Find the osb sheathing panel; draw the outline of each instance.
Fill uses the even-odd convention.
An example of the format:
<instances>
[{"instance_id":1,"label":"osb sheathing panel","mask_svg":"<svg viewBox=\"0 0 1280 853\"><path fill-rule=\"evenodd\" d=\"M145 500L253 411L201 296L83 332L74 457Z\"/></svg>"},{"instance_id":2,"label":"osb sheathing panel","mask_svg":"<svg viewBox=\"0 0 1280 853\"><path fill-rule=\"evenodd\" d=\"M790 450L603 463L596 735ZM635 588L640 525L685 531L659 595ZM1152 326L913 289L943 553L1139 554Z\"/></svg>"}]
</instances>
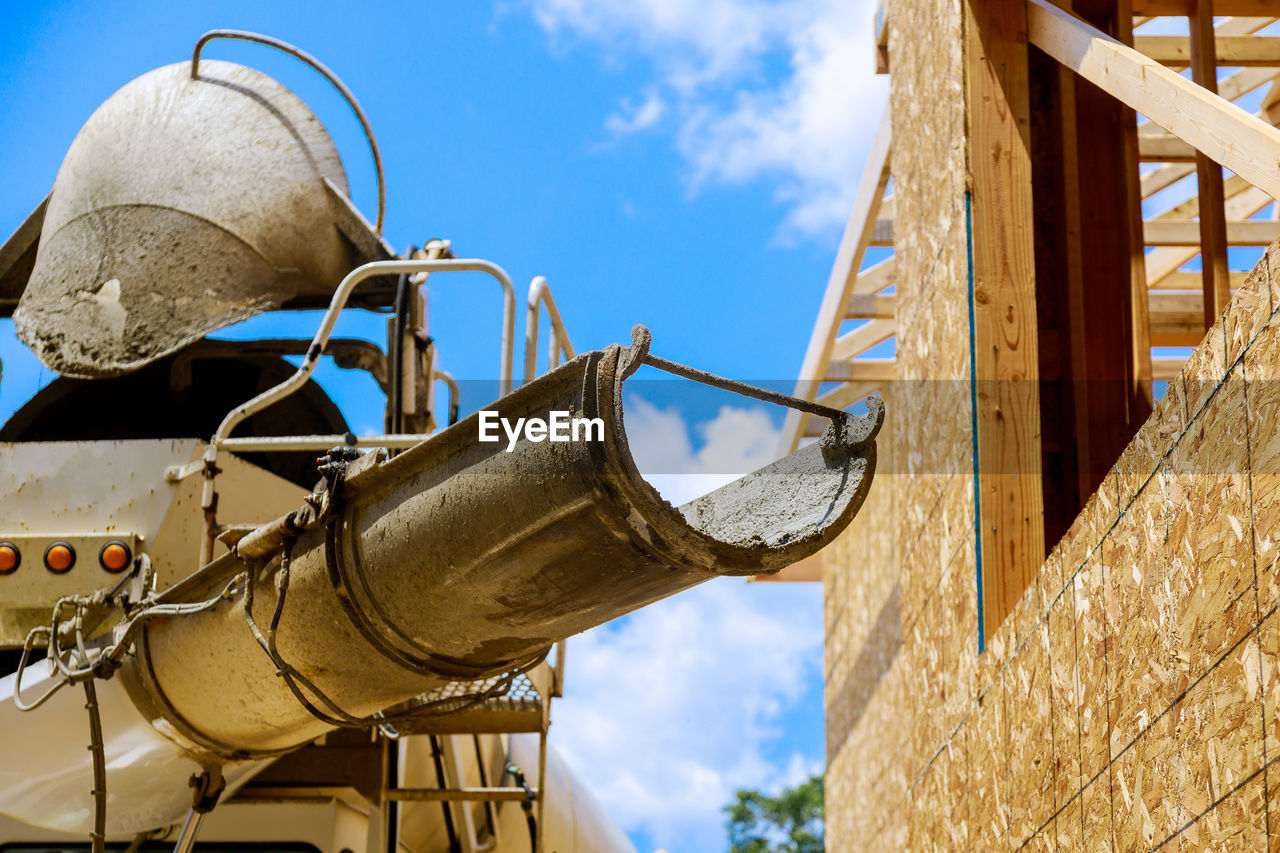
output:
<instances>
[{"instance_id":1,"label":"osb sheathing panel","mask_svg":"<svg viewBox=\"0 0 1280 853\"><path fill-rule=\"evenodd\" d=\"M1264 755L1269 763L1280 753L1280 653L1280 617L1273 613L1265 617L1258 635L1260 651L1259 684L1263 699ZM1273 766L1264 775L1266 780L1270 838L1280 837L1280 775Z\"/></svg>"},{"instance_id":2,"label":"osb sheathing panel","mask_svg":"<svg viewBox=\"0 0 1280 853\"><path fill-rule=\"evenodd\" d=\"M1075 588L1073 584L1066 587L1051 604L1047 618L1050 652L1050 713L1053 748L1054 797L1055 809L1059 811L1075 800L1082 788L1079 709L1082 692L1077 652Z\"/></svg>"},{"instance_id":3,"label":"osb sheathing panel","mask_svg":"<svg viewBox=\"0 0 1280 853\"><path fill-rule=\"evenodd\" d=\"M1114 603L1115 647L1120 650L1145 649L1145 655L1116 653L1110 667L1112 713L1111 754L1113 758L1175 700L1179 662L1174 630L1175 603L1166 556L1166 504L1162 478L1154 478L1129 506L1124 519L1104 542L1103 563L1113 569L1109 576L1110 598Z\"/></svg>"},{"instance_id":4,"label":"osb sheathing panel","mask_svg":"<svg viewBox=\"0 0 1280 853\"><path fill-rule=\"evenodd\" d=\"M1114 833L1118 850L1150 849L1154 844L1174 835L1181 824L1179 751L1173 715L1169 715L1147 730L1112 763Z\"/></svg>"},{"instance_id":5,"label":"osb sheathing panel","mask_svg":"<svg viewBox=\"0 0 1280 853\"><path fill-rule=\"evenodd\" d=\"M970 490L962 474L943 473L942 482L912 487L912 474L898 475L892 513L877 516L876 533L843 542L849 573L840 578L843 599L864 581L880 599L859 604L839 656L856 660L896 588L901 622L900 649L867 697L829 764L832 849L1153 849L1259 849L1280 841L1280 773L1269 765L1280 753L1280 401L1280 319L1275 314L1278 252L1273 246L1162 400L980 656L976 656L976 598ZM924 457L924 429L895 437L895 450ZM867 547L898 562L860 576ZM830 720L841 714L838 697L828 696Z\"/></svg>"},{"instance_id":6,"label":"osb sheathing panel","mask_svg":"<svg viewBox=\"0 0 1280 853\"><path fill-rule=\"evenodd\" d=\"M1248 529L1250 518L1247 468L1248 464L1244 381L1232 379L1221 384L1170 455L1164 474L1168 535L1169 580L1175 601L1174 641L1178 651L1179 674L1188 684L1195 681L1257 624L1252 545Z\"/></svg>"},{"instance_id":7,"label":"osb sheathing panel","mask_svg":"<svg viewBox=\"0 0 1280 853\"><path fill-rule=\"evenodd\" d=\"M878 476L874 479L866 501L850 528L823 553L826 656L827 761L828 767L827 823L831 837L881 839L882 849L902 848L905 842L908 783L903 758L912 731L898 710L906 703L905 672L901 652L902 601L894 520L898 507L897 483L904 478L895 474L896 420L882 431ZM896 411L900 403L892 389L885 392L887 409Z\"/></svg>"},{"instance_id":8,"label":"osb sheathing panel","mask_svg":"<svg viewBox=\"0 0 1280 853\"><path fill-rule=\"evenodd\" d=\"M895 235L897 323L912 334L899 336L896 354L903 400L898 412L901 481L896 484L901 499L895 527L901 566L904 625L910 626L935 597L961 543L973 536L972 446L969 389L967 250L963 204L965 180L961 59L961 14L958 0L928 0L896 9L890 45L896 68L890 80L890 106L893 122L892 172L894 176L895 221L910 225Z\"/></svg>"},{"instance_id":9,"label":"osb sheathing panel","mask_svg":"<svg viewBox=\"0 0 1280 853\"><path fill-rule=\"evenodd\" d=\"M895 234L897 323L916 332L898 339L896 354L900 378L885 401L894 427L882 444L879 472L869 500L852 529L823 557L827 596L828 838L830 849L965 849L973 820L967 813L970 760L967 737L957 731L974 701L976 660L976 571L972 551L973 511L972 464L968 389L967 252L963 218L964 164L959 0L928 0L896 9L890 48L895 63L890 92L894 139L892 158L896 221L912 224Z\"/></svg>"},{"instance_id":10,"label":"osb sheathing panel","mask_svg":"<svg viewBox=\"0 0 1280 853\"><path fill-rule=\"evenodd\" d=\"M1006 712L1009 720L1009 768L1019 768L1010 781L1017 780L1010 790L1010 840L1020 843L1033 837L1045 823L1052 819L1055 809L1051 684L1051 658L1047 623L1041 620L1031 630L1023 649L1006 670L1007 700Z\"/></svg>"}]
</instances>

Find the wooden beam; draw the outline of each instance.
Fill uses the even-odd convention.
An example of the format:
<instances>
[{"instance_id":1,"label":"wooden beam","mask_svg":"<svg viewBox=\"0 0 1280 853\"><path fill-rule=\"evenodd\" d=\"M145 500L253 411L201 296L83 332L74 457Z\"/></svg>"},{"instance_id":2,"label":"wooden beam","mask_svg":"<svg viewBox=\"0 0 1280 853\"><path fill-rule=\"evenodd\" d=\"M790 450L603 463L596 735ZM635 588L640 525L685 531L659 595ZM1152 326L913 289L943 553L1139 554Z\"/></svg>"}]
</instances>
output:
<instances>
[{"instance_id":1,"label":"wooden beam","mask_svg":"<svg viewBox=\"0 0 1280 853\"><path fill-rule=\"evenodd\" d=\"M828 362L848 361L893 336L896 330L896 324L891 320L872 320L841 336L833 343Z\"/></svg>"},{"instance_id":2,"label":"wooden beam","mask_svg":"<svg viewBox=\"0 0 1280 853\"><path fill-rule=\"evenodd\" d=\"M890 256L884 260L860 272L855 281L852 291L851 298L859 296L876 294L893 284L896 277L896 256Z\"/></svg>"},{"instance_id":3,"label":"wooden beam","mask_svg":"<svg viewBox=\"0 0 1280 853\"><path fill-rule=\"evenodd\" d=\"M1199 251L1199 244L1187 247L1158 247L1147 253L1145 257L1148 287L1161 287L1164 280L1197 255ZM1253 216L1273 201L1271 197L1261 190L1246 185L1240 193L1229 192L1225 210L1228 220L1244 220ZM1177 207L1187 211L1187 218L1198 214L1199 197L1193 197ZM1200 273L1196 273L1197 280L1201 280ZM1232 182L1233 187L1240 186Z\"/></svg>"},{"instance_id":4,"label":"wooden beam","mask_svg":"<svg viewBox=\"0 0 1280 853\"><path fill-rule=\"evenodd\" d=\"M1045 542L1058 542L1079 513L1083 500L1078 483L1078 457L1084 435L1075 422L1072 375L1072 329L1078 327L1071 309L1071 297L1081 289L1072 283L1079 281L1079 192L1074 94L1078 79L1057 62L1039 50L1029 51L1032 116L1032 155L1038 351L1044 526Z\"/></svg>"},{"instance_id":5,"label":"wooden beam","mask_svg":"<svg viewBox=\"0 0 1280 853\"><path fill-rule=\"evenodd\" d=\"M1138 136L1139 153L1140 159L1144 162L1158 162L1167 163L1194 162L1197 156L1196 150L1190 145L1172 134L1162 133L1143 133Z\"/></svg>"},{"instance_id":6,"label":"wooden beam","mask_svg":"<svg viewBox=\"0 0 1280 853\"><path fill-rule=\"evenodd\" d=\"M1269 90L1264 96L1260 107L1260 111L1264 120L1274 125L1280 122L1280 83L1272 85Z\"/></svg>"},{"instance_id":7,"label":"wooden beam","mask_svg":"<svg viewBox=\"0 0 1280 853\"><path fill-rule=\"evenodd\" d=\"M890 25L886 0L880 0L877 3L874 18L876 48L875 53L875 70L877 74L889 74L889 50L888 46Z\"/></svg>"},{"instance_id":8,"label":"wooden beam","mask_svg":"<svg viewBox=\"0 0 1280 853\"><path fill-rule=\"evenodd\" d=\"M1242 17L1276 17L1275 0L1219 0L1215 5L1215 13L1221 16ZM1195 0L1134 0L1133 9L1134 16L1160 17L1165 16L1184 17L1193 13Z\"/></svg>"},{"instance_id":9,"label":"wooden beam","mask_svg":"<svg viewBox=\"0 0 1280 853\"><path fill-rule=\"evenodd\" d=\"M846 382L819 396L817 402L836 409L843 409L853 405L883 387L886 381L872 380Z\"/></svg>"},{"instance_id":10,"label":"wooden beam","mask_svg":"<svg viewBox=\"0 0 1280 853\"><path fill-rule=\"evenodd\" d=\"M895 359L866 359L860 358L850 361L829 363L824 379L829 382L872 381L882 382L895 380L897 376L897 367Z\"/></svg>"},{"instance_id":11,"label":"wooden beam","mask_svg":"<svg viewBox=\"0 0 1280 853\"><path fill-rule=\"evenodd\" d=\"M1200 200L1198 195L1188 198L1165 210L1152 219L1159 220L1184 220L1193 218L1199 215L1200 205ZM1233 176L1224 183L1224 195L1228 200L1250 190L1249 184L1237 176Z\"/></svg>"},{"instance_id":12,"label":"wooden beam","mask_svg":"<svg viewBox=\"0 0 1280 853\"><path fill-rule=\"evenodd\" d=\"M1194 165L1189 163L1172 163L1152 170L1141 177L1141 196L1145 199L1163 190L1194 173Z\"/></svg>"},{"instance_id":13,"label":"wooden beam","mask_svg":"<svg viewBox=\"0 0 1280 853\"><path fill-rule=\"evenodd\" d=\"M1150 298L1150 334L1155 346L1173 345L1169 341L1192 341L1196 343L1204 336L1203 320L1204 312L1203 293L1189 292L1174 294L1153 294Z\"/></svg>"},{"instance_id":14,"label":"wooden beam","mask_svg":"<svg viewBox=\"0 0 1280 853\"><path fill-rule=\"evenodd\" d=\"M871 294L855 294L851 296L846 308L845 319L893 319L896 306L896 298L892 296L886 296Z\"/></svg>"},{"instance_id":15,"label":"wooden beam","mask_svg":"<svg viewBox=\"0 0 1280 853\"><path fill-rule=\"evenodd\" d=\"M1185 362L1185 358L1178 358L1163 357L1159 358L1153 358L1153 373L1156 380L1168 381L1174 379L1181 370Z\"/></svg>"},{"instance_id":16,"label":"wooden beam","mask_svg":"<svg viewBox=\"0 0 1280 853\"><path fill-rule=\"evenodd\" d=\"M763 582L774 583L783 582L822 582L822 552L820 551L774 573L748 576L746 582Z\"/></svg>"},{"instance_id":17,"label":"wooden beam","mask_svg":"<svg viewBox=\"0 0 1280 853\"><path fill-rule=\"evenodd\" d=\"M856 282L864 253L869 244L876 221L879 206L889 179L889 158L891 138L890 114L886 106L864 170L858 192L833 265L801 368L794 395L806 399L814 398L832 351L844 311ZM789 409L784 425L780 456L795 450L800 438L801 426L800 413Z\"/></svg>"},{"instance_id":18,"label":"wooden beam","mask_svg":"<svg viewBox=\"0 0 1280 853\"><path fill-rule=\"evenodd\" d=\"M1024 0L967 0L964 45L967 138L971 188L973 366L977 398L976 423L979 528L984 632L989 638L1014 608L1045 557L1042 503L1038 348L1033 243L1030 144L1026 10Z\"/></svg>"},{"instance_id":19,"label":"wooden beam","mask_svg":"<svg viewBox=\"0 0 1280 853\"><path fill-rule=\"evenodd\" d=\"M1123 149L1121 153L1123 175L1121 195L1126 212L1126 238L1129 253L1128 314L1129 372L1126 376L1128 396L1126 411L1129 427L1134 433L1147 419L1155 405L1151 360L1150 325L1142 208L1141 173L1137 147L1137 113L1127 107L1121 114ZM1120 42L1131 49L1134 42L1132 0L1116 0L1114 32ZM1130 443L1126 436L1124 446Z\"/></svg>"},{"instance_id":20,"label":"wooden beam","mask_svg":"<svg viewBox=\"0 0 1280 853\"><path fill-rule=\"evenodd\" d=\"M1248 68L1237 72L1219 81L1219 96L1230 101L1235 101L1257 88L1280 76L1280 68ZM1139 125L1139 133L1154 134L1158 132L1159 126L1147 119ZM1277 123L1264 115L1260 116L1271 125ZM1229 19L1219 27L1227 27L1233 19Z\"/></svg>"},{"instance_id":21,"label":"wooden beam","mask_svg":"<svg viewBox=\"0 0 1280 853\"><path fill-rule=\"evenodd\" d=\"M1233 67L1280 67L1280 37L1258 36L1224 36L1218 35L1215 40L1214 50L1217 65ZM1191 41L1188 37L1172 36L1140 36L1135 39L1135 49L1163 65L1176 68L1186 68L1191 66Z\"/></svg>"},{"instance_id":22,"label":"wooden beam","mask_svg":"<svg viewBox=\"0 0 1280 853\"><path fill-rule=\"evenodd\" d=\"M892 221L895 217L896 204L894 195L891 193L883 198L880 204L879 211L879 219Z\"/></svg>"},{"instance_id":23,"label":"wooden beam","mask_svg":"<svg viewBox=\"0 0 1280 853\"><path fill-rule=\"evenodd\" d=\"M1199 223L1204 299L1204 329L1208 330L1230 301L1227 249L1228 243L1227 224L1224 210L1225 198L1222 168L1204 152L1196 152L1196 163L1199 204ZM1189 55L1193 82L1212 94L1217 94L1217 75L1216 42L1214 30L1214 0L1198 0L1189 20Z\"/></svg>"},{"instance_id":24,"label":"wooden beam","mask_svg":"<svg viewBox=\"0 0 1280 853\"><path fill-rule=\"evenodd\" d=\"M1158 287L1163 290L1194 290L1198 292L1202 291L1202 275L1198 272L1174 272L1159 282ZM1248 273L1241 271L1231 271L1230 276L1230 286L1233 291L1239 289L1247 279ZM1202 304L1202 295L1198 294L1198 304Z\"/></svg>"},{"instance_id":25,"label":"wooden beam","mask_svg":"<svg viewBox=\"0 0 1280 853\"><path fill-rule=\"evenodd\" d=\"M892 247L893 243L894 223L892 219L887 219L881 218L876 221L868 246L873 247Z\"/></svg>"},{"instance_id":26,"label":"wooden beam","mask_svg":"<svg viewBox=\"0 0 1280 853\"><path fill-rule=\"evenodd\" d=\"M1144 242L1150 246L1196 246L1203 252L1201 229L1202 216L1200 221L1180 220L1151 220L1144 223ZM1268 220L1225 221L1225 245L1230 246L1267 246L1280 237L1280 223Z\"/></svg>"},{"instance_id":27,"label":"wooden beam","mask_svg":"<svg viewBox=\"0 0 1280 853\"><path fill-rule=\"evenodd\" d=\"M1280 198L1280 130L1266 123L1105 34L1047 0L1028 0L1028 34L1031 42L1086 79L1159 124L1275 198Z\"/></svg>"},{"instance_id":28,"label":"wooden beam","mask_svg":"<svg viewBox=\"0 0 1280 853\"><path fill-rule=\"evenodd\" d=\"M815 402L838 409L845 409L881 389L887 383L875 380L848 382L844 383L819 396ZM829 423L825 418L811 415L804 415L801 428L803 437L819 437Z\"/></svg>"},{"instance_id":29,"label":"wooden beam","mask_svg":"<svg viewBox=\"0 0 1280 853\"><path fill-rule=\"evenodd\" d=\"M1193 331L1171 332L1157 334L1153 332L1151 336L1151 346L1156 347L1198 347L1204 340L1206 332L1199 326Z\"/></svg>"}]
</instances>

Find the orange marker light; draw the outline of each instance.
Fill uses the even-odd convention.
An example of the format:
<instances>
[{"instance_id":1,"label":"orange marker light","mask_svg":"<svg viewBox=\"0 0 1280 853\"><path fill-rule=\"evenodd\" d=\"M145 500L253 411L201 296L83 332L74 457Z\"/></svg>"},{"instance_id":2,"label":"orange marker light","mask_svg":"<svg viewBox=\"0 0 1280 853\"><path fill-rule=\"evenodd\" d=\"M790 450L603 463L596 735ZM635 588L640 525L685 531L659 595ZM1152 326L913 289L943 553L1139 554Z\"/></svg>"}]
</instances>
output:
<instances>
[{"instance_id":1,"label":"orange marker light","mask_svg":"<svg viewBox=\"0 0 1280 853\"><path fill-rule=\"evenodd\" d=\"M6 542L0 542L0 575L8 574L16 570L21 562L21 553L12 543Z\"/></svg>"},{"instance_id":2,"label":"orange marker light","mask_svg":"<svg viewBox=\"0 0 1280 853\"><path fill-rule=\"evenodd\" d=\"M66 542L55 542L46 549L44 556L45 567L55 573L64 573L70 570L74 565L76 557L74 549Z\"/></svg>"},{"instance_id":3,"label":"orange marker light","mask_svg":"<svg viewBox=\"0 0 1280 853\"><path fill-rule=\"evenodd\" d=\"M125 543L118 541L113 541L107 543L102 549L99 556L100 563L104 569L110 572L117 573L122 571L129 566L131 559L131 551Z\"/></svg>"}]
</instances>

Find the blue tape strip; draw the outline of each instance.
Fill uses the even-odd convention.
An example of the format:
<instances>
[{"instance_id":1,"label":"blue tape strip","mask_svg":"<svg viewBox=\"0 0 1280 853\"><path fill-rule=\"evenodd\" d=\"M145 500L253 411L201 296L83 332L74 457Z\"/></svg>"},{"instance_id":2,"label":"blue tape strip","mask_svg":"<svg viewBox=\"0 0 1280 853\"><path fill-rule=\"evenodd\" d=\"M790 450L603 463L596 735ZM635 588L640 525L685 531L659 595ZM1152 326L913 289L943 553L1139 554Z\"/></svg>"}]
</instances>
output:
<instances>
[{"instance_id":1,"label":"blue tape strip","mask_svg":"<svg viewBox=\"0 0 1280 853\"><path fill-rule=\"evenodd\" d=\"M981 539L981 513L979 473L979 455L977 439L976 337L974 263L972 219L972 195L966 191L965 200L968 296L970 348L971 432L973 467L974 539L977 593L977 638L979 655L985 652L983 596L983 569Z\"/></svg>"}]
</instances>

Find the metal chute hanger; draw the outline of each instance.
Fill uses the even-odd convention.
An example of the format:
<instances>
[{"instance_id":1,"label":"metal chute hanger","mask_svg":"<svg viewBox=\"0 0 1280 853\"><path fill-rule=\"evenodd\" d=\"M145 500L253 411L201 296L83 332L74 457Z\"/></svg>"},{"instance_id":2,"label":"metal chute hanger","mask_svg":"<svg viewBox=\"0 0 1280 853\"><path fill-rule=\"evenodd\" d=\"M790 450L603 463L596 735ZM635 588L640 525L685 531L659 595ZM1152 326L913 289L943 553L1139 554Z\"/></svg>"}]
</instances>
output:
<instances>
[{"instance_id":1,"label":"metal chute hanger","mask_svg":"<svg viewBox=\"0 0 1280 853\"><path fill-rule=\"evenodd\" d=\"M563 676L563 645L550 676L543 658L565 638L713 577L774 572L828 545L856 515L871 483L883 406L873 397L864 418L713 376L652 355L648 330L637 325L628 344L575 354L544 278L533 279L525 306L524 382L512 391L517 300L509 275L491 261L454 257L444 240L398 257L380 237L385 195L377 146L361 109L333 72L296 48L256 34L217 30L199 39L191 61L160 68L126 85L93 114L69 150L50 195L0 250L0 304L41 361L63 375L0 429L0 545L25 554L27 569L0 570L0 647L24 650L16 677L0 680L0 721L82 716L83 706L60 687L112 678L100 701L120 723L92 741L16 747L0 760L0 811L37 825L95 832L137 832L178 821L191 806L190 776L198 795L180 850L225 785L233 793L278 759L271 773L289 775L289 756L338 728L377 729L390 739L464 723L525 676L555 692ZM641 365L827 417L832 423L821 440L684 506L673 507L639 474L624 432L623 384ZM512 420L565 411L602 422L602 437L557 444L525 436L512 449L480 440L477 414L435 431L433 388L452 379L439 369L419 286L429 274L485 272L503 295L499 398L487 407ZM298 98L260 71L199 57L211 38L244 38L283 50L312 65L338 87L361 120L378 168L378 212L372 225L351 205L341 160L320 122ZM326 352L342 366L367 370L388 394L384 434L356 437L310 375ZM312 340L205 341L209 333L266 310L327 307ZM350 306L391 312L387 346L330 337L339 314ZM88 556L54 575L39 572L40 554L109 553L136 557L120 578L104 577ZM537 376L538 325L544 307L552 320L549 371ZM546 806L541 772L537 786L492 797ZM133 404L101 419L102 388ZM51 772L30 780L31 749ZM54 666L27 665L37 646ZM69 490L61 504L30 499ZM380 796L414 799L385 783Z\"/></svg>"}]
</instances>

